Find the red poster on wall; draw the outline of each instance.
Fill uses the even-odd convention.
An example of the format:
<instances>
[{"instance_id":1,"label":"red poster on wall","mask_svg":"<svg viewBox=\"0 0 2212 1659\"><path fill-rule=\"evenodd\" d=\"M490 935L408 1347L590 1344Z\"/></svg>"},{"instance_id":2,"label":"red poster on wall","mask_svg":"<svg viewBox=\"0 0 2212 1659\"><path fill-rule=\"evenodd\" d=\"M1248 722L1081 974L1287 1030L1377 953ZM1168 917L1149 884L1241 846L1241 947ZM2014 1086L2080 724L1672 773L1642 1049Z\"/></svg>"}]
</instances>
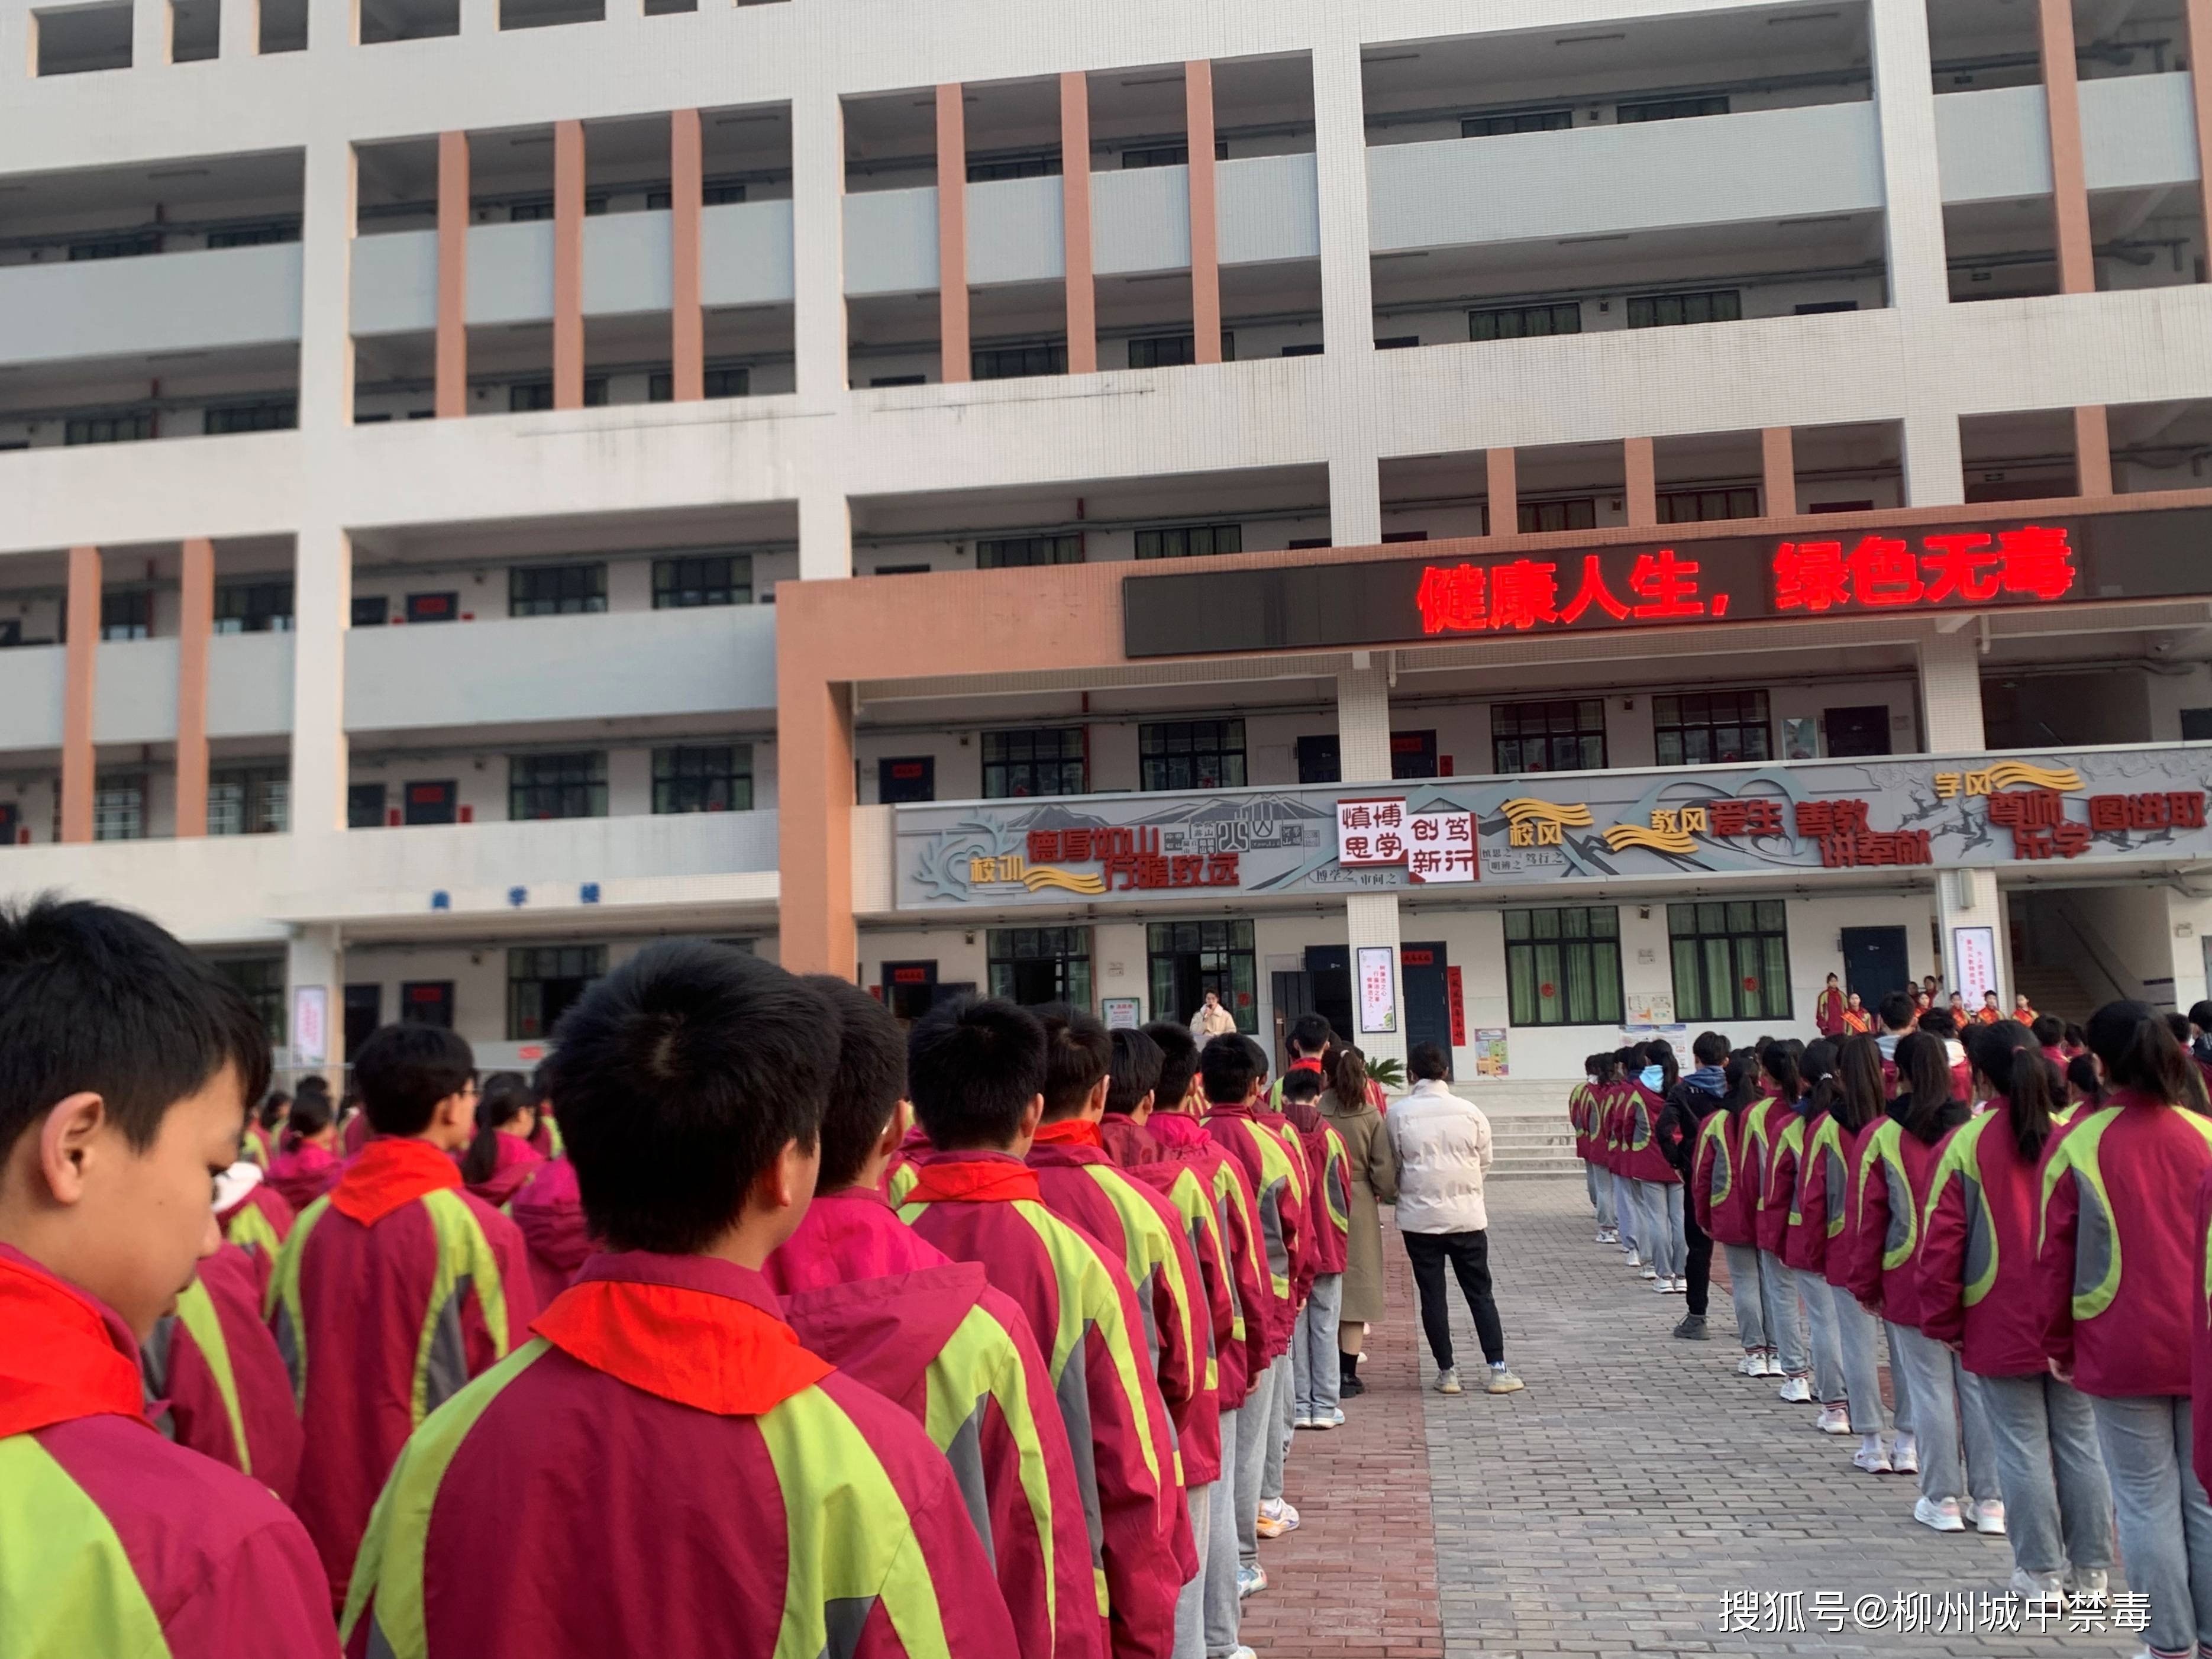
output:
<instances>
[{"instance_id":1,"label":"red poster on wall","mask_svg":"<svg viewBox=\"0 0 2212 1659\"><path fill-rule=\"evenodd\" d=\"M1446 969L1447 993L1451 1044L1455 1048L1465 1046L1467 1040L1466 1019L1462 995L1462 969L1455 965L1448 965Z\"/></svg>"}]
</instances>

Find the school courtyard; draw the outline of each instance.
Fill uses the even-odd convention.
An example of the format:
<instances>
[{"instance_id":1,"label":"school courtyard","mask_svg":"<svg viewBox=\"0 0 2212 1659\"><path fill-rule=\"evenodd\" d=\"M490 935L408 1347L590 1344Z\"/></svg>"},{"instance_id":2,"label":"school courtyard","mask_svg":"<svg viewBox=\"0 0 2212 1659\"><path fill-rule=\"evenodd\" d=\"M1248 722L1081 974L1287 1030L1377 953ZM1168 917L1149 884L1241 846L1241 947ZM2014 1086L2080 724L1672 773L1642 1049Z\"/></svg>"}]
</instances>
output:
<instances>
[{"instance_id":1,"label":"school courtyard","mask_svg":"<svg viewBox=\"0 0 2212 1659\"><path fill-rule=\"evenodd\" d=\"M1389 1317L1370 1334L1366 1395L1347 1403L1345 1430L1300 1435L1286 1474L1286 1494L1303 1513L1299 1529L1261 1548L1273 1588L1245 1604L1244 1638L1266 1659L1651 1659L1704 1654L1925 1656L2126 1655L2143 1645L2137 1631L2021 1628L2002 1605L2011 1559L2003 1539L1930 1534L1910 1520L1913 1481L1860 1474L1849 1462L1856 1441L1819 1435L1811 1408L1779 1402L1772 1383L1739 1377L1724 1278L1715 1285L1707 1344L1672 1340L1682 1301L1657 1296L1622 1268L1617 1249L1599 1247L1579 1176L1495 1178L1488 1188L1492 1262L1510 1362L1528 1387L1515 1395L1436 1395L1402 1247L1389 1239ZM1463 1302L1453 1320L1460 1364L1479 1376L1480 1353Z\"/></svg>"}]
</instances>

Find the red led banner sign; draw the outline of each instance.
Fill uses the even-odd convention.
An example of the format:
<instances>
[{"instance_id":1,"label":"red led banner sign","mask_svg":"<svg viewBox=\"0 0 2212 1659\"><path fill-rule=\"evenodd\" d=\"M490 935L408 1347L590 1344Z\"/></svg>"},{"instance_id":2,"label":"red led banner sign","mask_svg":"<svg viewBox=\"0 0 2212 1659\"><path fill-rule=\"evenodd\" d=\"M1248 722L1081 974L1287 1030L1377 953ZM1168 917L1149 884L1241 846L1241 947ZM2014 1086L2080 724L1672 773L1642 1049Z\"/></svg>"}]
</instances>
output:
<instances>
[{"instance_id":1,"label":"red led banner sign","mask_svg":"<svg viewBox=\"0 0 2212 1659\"><path fill-rule=\"evenodd\" d=\"M2185 595L2212 597L2212 568L2201 551L2212 542L2212 509L2187 508L1793 537L1723 537L1516 554L1135 575L1123 580L1125 647L1130 657L1418 642L1466 636L1690 627L1753 621L2042 606Z\"/></svg>"}]
</instances>

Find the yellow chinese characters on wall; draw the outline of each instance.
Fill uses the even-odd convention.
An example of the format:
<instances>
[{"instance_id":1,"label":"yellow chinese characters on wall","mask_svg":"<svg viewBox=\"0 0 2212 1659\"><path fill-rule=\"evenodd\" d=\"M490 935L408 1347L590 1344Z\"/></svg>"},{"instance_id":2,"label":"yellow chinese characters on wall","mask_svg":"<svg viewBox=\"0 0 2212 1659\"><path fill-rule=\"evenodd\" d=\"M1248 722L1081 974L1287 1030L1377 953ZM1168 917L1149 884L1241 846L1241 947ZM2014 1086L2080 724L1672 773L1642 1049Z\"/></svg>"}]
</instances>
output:
<instances>
[{"instance_id":1,"label":"yellow chinese characters on wall","mask_svg":"<svg viewBox=\"0 0 2212 1659\"><path fill-rule=\"evenodd\" d=\"M1594 822L1589 807L1583 804L1563 805L1529 798L1518 798L1504 802L1502 810L1508 821L1508 845L1521 848L1562 845L1564 828L1590 828Z\"/></svg>"}]
</instances>

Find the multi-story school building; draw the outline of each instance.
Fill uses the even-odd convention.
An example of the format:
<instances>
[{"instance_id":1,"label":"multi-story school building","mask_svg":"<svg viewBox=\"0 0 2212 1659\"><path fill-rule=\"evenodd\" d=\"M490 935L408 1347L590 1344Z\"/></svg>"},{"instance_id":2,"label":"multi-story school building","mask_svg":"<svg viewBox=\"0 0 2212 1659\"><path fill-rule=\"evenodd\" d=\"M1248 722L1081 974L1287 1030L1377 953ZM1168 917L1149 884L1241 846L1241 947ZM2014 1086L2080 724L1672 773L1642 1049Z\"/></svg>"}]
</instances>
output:
<instances>
[{"instance_id":1,"label":"multi-story school building","mask_svg":"<svg viewBox=\"0 0 2212 1659\"><path fill-rule=\"evenodd\" d=\"M227 964L301 1066L333 1065L380 1019L450 1021L490 1064L527 1063L581 986L656 936L737 939L794 967L853 973L909 1016L957 988L1088 1003L1114 1020L1190 1016L1209 988L1261 1036L1316 1007L1373 1053L1449 1041L1459 1077L1564 1078L1634 1026L1807 1034L1827 974L1874 998L1923 973L2073 1013L2118 993L2185 1005L2205 993L2212 867L2212 286L2206 281L2212 0L1235 0L1075 9L996 0L3 0L0 55L0 891L63 887L143 906Z\"/></svg>"}]
</instances>

